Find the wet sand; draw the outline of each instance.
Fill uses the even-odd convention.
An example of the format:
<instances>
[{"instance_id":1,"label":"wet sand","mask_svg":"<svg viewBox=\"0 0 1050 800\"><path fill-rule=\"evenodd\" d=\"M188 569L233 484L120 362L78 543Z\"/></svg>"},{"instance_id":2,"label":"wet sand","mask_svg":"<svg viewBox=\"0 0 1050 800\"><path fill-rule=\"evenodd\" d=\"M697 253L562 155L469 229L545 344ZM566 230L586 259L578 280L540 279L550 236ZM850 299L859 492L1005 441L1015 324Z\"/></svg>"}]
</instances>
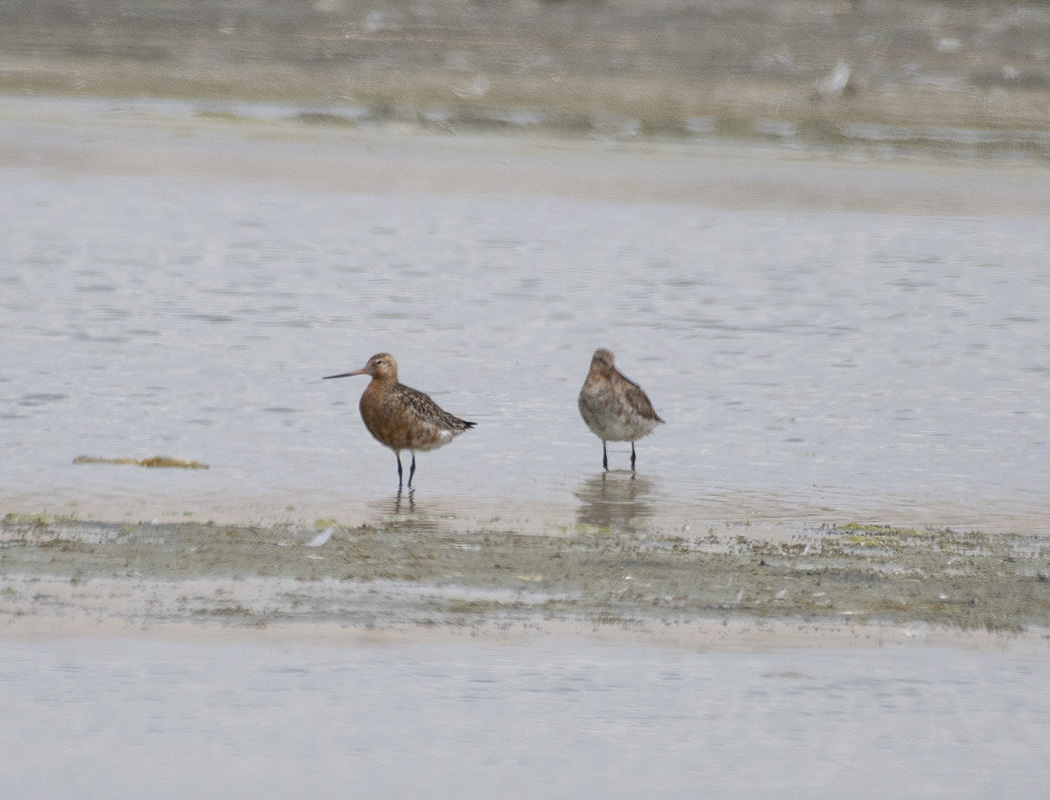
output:
<instances>
[{"instance_id":1,"label":"wet sand","mask_svg":"<svg viewBox=\"0 0 1050 800\"><path fill-rule=\"evenodd\" d=\"M330 521L310 528L171 524L112 524L9 515L0 526L0 571L5 575L0 601L0 632L17 635L78 631L174 630L189 625L203 629L302 630L309 637L321 632L439 631L470 636L574 631L618 638L703 646L842 643L869 644L927 638L939 630L1015 634L1025 631L1041 641L1050 622L1050 539L1034 535L986 535L945 530L908 530L856 525L815 529L778 542L743 525L674 536L645 529L579 527L559 535L526 535L504 530L467 534L407 510L378 527L349 528Z\"/></svg>"},{"instance_id":2,"label":"wet sand","mask_svg":"<svg viewBox=\"0 0 1050 800\"><path fill-rule=\"evenodd\" d=\"M60 175L106 175L184 178L226 184L265 181L312 191L391 196L402 194L536 196L618 203L693 204L735 210L827 211L869 214L895 213L955 216L1040 216L1050 202L1045 166L1002 156L973 161L965 151L945 159L931 157L918 148L886 155L872 142L839 152L820 148L787 148L729 138L672 142L471 135L444 136L413 127L391 126L357 129L307 123L287 111L274 119L259 118L257 106L242 106L238 117L201 117L198 104L0 98L0 166L43 170Z\"/></svg>"}]
</instances>

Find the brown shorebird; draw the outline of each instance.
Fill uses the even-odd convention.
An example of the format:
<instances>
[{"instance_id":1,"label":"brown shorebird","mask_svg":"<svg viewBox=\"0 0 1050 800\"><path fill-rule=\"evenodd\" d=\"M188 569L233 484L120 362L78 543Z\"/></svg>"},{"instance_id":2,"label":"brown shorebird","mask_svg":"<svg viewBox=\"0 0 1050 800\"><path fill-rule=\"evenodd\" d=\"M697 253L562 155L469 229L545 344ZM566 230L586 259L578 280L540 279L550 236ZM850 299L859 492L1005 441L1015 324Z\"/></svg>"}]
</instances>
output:
<instances>
[{"instance_id":1,"label":"brown shorebird","mask_svg":"<svg viewBox=\"0 0 1050 800\"><path fill-rule=\"evenodd\" d=\"M614 354L603 348L594 353L587 376L579 395L578 404L581 415L590 430L603 441L603 469L608 470L606 441L631 441L631 470L635 469L636 458L634 441L651 433L657 425L664 422L655 412L648 397L640 387L620 373L614 365Z\"/></svg>"},{"instance_id":2,"label":"brown shorebird","mask_svg":"<svg viewBox=\"0 0 1050 800\"><path fill-rule=\"evenodd\" d=\"M410 490L415 469L415 453L439 448L476 424L459 419L440 408L428 395L399 383L396 362L390 354L380 353L370 358L363 369L324 377L330 379L368 374L372 379L361 396L359 407L365 426L376 440L395 451L398 466L399 492L402 486L402 467L400 456L401 450L409 450L413 455L407 484Z\"/></svg>"}]
</instances>

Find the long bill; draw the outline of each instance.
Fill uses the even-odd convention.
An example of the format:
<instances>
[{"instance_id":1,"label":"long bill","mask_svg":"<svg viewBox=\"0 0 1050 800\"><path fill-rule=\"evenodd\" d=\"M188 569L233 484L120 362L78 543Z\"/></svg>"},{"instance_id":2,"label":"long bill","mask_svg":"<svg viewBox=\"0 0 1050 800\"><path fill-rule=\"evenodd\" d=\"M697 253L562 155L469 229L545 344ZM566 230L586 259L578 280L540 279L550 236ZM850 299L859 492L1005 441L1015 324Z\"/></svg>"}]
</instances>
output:
<instances>
[{"instance_id":1,"label":"long bill","mask_svg":"<svg viewBox=\"0 0 1050 800\"><path fill-rule=\"evenodd\" d=\"M332 379L339 378L362 375L367 374L365 369L360 369L360 370L328 376L324 376L323 379Z\"/></svg>"}]
</instances>

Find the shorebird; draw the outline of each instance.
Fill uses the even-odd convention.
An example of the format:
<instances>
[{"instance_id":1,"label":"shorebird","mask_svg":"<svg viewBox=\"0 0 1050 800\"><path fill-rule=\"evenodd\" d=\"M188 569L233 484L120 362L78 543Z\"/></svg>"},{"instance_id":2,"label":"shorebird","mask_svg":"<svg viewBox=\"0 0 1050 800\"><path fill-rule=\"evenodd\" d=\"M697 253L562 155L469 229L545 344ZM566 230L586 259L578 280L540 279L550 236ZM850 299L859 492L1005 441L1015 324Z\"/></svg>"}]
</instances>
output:
<instances>
[{"instance_id":1,"label":"shorebird","mask_svg":"<svg viewBox=\"0 0 1050 800\"><path fill-rule=\"evenodd\" d=\"M399 383L396 360L388 352L371 356L363 369L324 377L330 379L369 374L372 379L361 396L359 407L365 426L374 438L396 452L400 492L402 485L402 466L400 455L401 450L408 450L413 454L407 483L410 490L415 469L415 453L439 448L476 424L458 418L440 408L428 395Z\"/></svg>"},{"instance_id":2,"label":"shorebird","mask_svg":"<svg viewBox=\"0 0 1050 800\"><path fill-rule=\"evenodd\" d=\"M655 412L649 399L641 387L622 375L614 365L614 354L603 347L594 353L587 376L579 395L578 405L581 416L588 427L603 442L603 468L608 471L608 461L606 445L607 441L631 441L631 470L635 469L636 456L634 442L652 432L657 425L664 422Z\"/></svg>"}]
</instances>

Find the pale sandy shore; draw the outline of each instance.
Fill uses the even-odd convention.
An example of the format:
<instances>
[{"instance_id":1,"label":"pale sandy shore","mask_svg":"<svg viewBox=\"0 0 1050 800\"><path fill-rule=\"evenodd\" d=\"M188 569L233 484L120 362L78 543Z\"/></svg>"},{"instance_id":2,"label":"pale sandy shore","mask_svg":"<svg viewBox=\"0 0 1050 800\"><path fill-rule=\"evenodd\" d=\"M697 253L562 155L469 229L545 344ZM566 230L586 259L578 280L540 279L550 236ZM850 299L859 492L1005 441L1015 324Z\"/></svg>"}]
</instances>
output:
<instances>
[{"instance_id":1,"label":"pale sandy shore","mask_svg":"<svg viewBox=\"0 0 1050 800\"><path fill-rule=\"evenodd\" d=\"M316 191L399 193L452 193L553 196L616 202L684 203L743 209L830 209L847 212L1008 216L1040 216L1050 202L1045 165L1005 155L975 159L966 146L950 146L943 156L862 145L844 150L724 138L701 140L617 140L545 136L441 135L413 125L389 124L363 128L311 123L291 114L260 119L258 106L242 106L239 114L201 115L196 105L10 96L0 98L0 166L49 170L68 175L89 174L180 177L218 181L272 181Z\"/></svg>"}]
</instances>

